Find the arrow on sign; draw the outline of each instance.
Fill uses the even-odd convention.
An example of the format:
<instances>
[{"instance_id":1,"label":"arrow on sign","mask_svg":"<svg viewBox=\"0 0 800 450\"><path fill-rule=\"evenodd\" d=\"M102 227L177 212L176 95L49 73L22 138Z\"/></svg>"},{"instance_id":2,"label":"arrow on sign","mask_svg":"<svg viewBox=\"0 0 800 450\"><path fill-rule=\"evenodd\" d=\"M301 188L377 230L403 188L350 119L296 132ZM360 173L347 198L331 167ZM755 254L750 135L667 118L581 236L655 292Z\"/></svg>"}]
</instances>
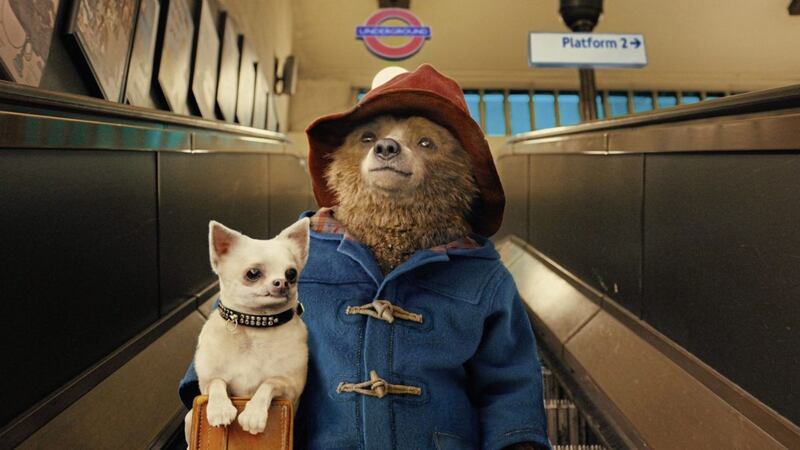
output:
<instances>
[{"instance_id":1,"label":"arrow on sign","mask_svg":"<svg viewBox=\"0 0 800 450\"><path fill-rule=\"evenodd\" d=\"M641 41L637 38L635 38L632 42L631 40L631 45L638 49L641 45Z\"/></svg>"}]
</instances>

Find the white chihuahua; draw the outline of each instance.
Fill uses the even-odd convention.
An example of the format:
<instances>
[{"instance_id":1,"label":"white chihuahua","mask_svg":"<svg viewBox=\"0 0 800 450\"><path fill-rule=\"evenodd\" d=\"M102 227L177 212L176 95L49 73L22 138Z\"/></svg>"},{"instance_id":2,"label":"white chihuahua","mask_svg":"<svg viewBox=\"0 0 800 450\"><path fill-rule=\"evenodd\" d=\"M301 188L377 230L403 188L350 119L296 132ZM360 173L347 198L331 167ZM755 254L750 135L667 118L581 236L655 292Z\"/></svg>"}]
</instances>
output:
<instances>
[{"instance_id":1,"label":"white chihuahua","mask_svg":"<svg viewBox=\"0 0 800 450\"><path fill-rule=\"evenodd\" d=\"M308 361L307 330L300 317L302 306L297 299L297 280L308 258L309 240L309 222L307 218L295 223L270 240L255 240L213 221L209 225L210 263L220 282L220 307L213 312L200 333L194 361L201 393L209 396L207 408L208 423L212 426L229 425L238 412L227 395L251 397L237 420L243 429L253 434L261 433L266 427L269 406L275 396L286 398L296 405L306 382ZM192 411L186 417L186 434L188 443Z\"/></svg>"}]
</instances>

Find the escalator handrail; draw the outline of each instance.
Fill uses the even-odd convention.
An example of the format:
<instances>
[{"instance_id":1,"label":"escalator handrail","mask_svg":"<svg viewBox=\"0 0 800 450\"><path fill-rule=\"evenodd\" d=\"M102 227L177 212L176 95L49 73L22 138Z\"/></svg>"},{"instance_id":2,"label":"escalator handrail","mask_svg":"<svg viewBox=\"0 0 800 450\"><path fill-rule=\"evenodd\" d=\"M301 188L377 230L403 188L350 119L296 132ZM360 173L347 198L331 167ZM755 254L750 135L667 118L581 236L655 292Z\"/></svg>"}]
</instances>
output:
<instances>
[{"instance_id":1,"label":"escalator handrail","mask_svg":"<svg viewBox=\"0 0 800 450\"><path fill-rule=\"evenodd\" d=\"M52 91L18 84L0 80L0 104L17 105L44 110L51 110L69 113L77 113L98 116L98 120L121 119L138 122L162 124L179 128L184 127L200 131L219 132L240 136L264 139L278 143L289 143L288 138L282 133L234 124L217 120L210 120L163 111L122 104L85 96ZM2 106L3 110L9 109Z\"/></svg>"},{"instance_id":2,"label":"escalator handrail","mask_svg":"<svg viewBox=\"0 0 800 450\"><path fill-rule=\"evenodd\" d=\"M665 124L693 120L779 110L800 107L800 85L789 86L751 92L713 99L697 103L677 106L666 109L660 109L623 117L583 123L574 125L527 132L514 135L507 140L505 144L510 145L587 133L601 132L626 128Z\"/></svg>"}]
</instances>

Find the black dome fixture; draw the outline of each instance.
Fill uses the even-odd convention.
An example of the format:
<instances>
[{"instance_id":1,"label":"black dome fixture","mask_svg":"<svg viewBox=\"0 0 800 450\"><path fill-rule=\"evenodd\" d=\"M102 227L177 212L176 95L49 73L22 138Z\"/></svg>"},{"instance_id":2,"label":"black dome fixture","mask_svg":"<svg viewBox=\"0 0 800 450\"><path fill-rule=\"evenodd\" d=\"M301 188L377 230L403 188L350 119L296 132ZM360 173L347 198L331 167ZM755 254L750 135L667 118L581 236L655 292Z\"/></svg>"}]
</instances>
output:
<instances>
[{"instance_id":1,"label":"black dome fixture","mask_svg":"<svg viewBox=\"0 0 800 450\"><path fill-rule=\"evenodd\" d=\"M603 0L560 0L560 5L559 12L566 25L574 32L589 32L593 30L597 23L599 18L603 11Z\"/></svg>"},{"instance_id":2,"label":"black dome fixture","mask_svg":"<svg viewBox=\"0 0 800 450\"><path fill-rule=\"evenodd\" d=\"M378 0L379 8L399 8L410 9L410 0Z\"/></svg>"},{"instance_id":3,"label":"black dome fixture","mask_svg":"<svg viewBox=\"0 0 800 450\"><path fill-rule=\"evenodd\" d=\"M560 0L560 6L559 11L565 24L574 32L591 32L597 24L599 18L603 11L603 0ZM584 121L597 119L597 106L595 100L597 96L594 69L588 68L579 68L581 116Z\"/></svg>"}]
</instances>

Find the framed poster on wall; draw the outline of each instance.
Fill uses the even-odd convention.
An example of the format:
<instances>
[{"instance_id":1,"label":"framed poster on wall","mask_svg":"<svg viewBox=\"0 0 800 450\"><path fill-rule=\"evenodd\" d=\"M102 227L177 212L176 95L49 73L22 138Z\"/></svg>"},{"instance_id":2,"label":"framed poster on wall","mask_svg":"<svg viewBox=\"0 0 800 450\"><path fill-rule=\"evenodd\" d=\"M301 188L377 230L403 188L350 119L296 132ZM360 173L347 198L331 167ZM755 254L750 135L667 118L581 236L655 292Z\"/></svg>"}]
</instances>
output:
<instances>
[{"instance_id":1,"label":"framed poster on wall","mask_svg":"<svg viewBox=\"0 0 800 450\"><path fill-rule=\"evenodd\" d=\"M171 111L180 114L189 114L187 102L189 91L192 49L195 25L191 13L185 0L170 0L168 9L158 76L159 84Z\"/></svg>"},{"instance_id":2,"label":"framed poster on wall","mask_svg":"<svg viewBox=\"0 0 800 450\"><path fill-rule=\"evenodd\" d=\"M209 5L208 0L201 0L201 10L198 28L198 38L195 54L195 63L192 81L192 92L203 117L207 119L216 119L215 104L217 85L220 41L215 19Z\"/></svg>"},{"instance_id":3,"label":"framed poster on wall","mask_svg":"<svg viewBox=\"0 0 800 450\"><path fill-rule=\"evenodd\" d=\"M116 102L121 102L128 64L129 51L131 46L138 0L75 0L68 31L75 39L87 62L93 76L104 98Z\"/></svg>"},{"instance_id":4,"label":"framed poster on wall","mask_svg":"<svg viewBox=\"0 0 800 450\"><path fill-rule=\"evenodd\" d=\"M230 16L226 16L224 23L221 58L220 64L218 85L216 99L223 116L224 120L233 123L235 119L238 89L238 84L239 64L240 54L238 44L238 34L235 23Z\"/></svg>"},{"instance_id":5,"label":"framed poster on wall","mask_svg":"<svg viewBox=\"0 0 800 450\"><path fill-rule=\"evenodd\" d=\"M125 97L131 105L146 107L155 107L150 95L151 83L157 32L161 6L159 0L141 0L138 15L128 72Z\"/></svg>"},{"instance_id":6,"label":"framed poster on wall","mask_svg":"<svg viewBox=\"0 0 800 450\"><path fill-rule=\"evenodd\" d=\"M252 126L253 103L256 77L255 72L256 59L255 54L246 36L242 46L242 52L240 60L238 93L237 98L236 115L239 123L246 126Z\"/></svg>"},{"instance_id":7,"label":"framed poster on wall","mask_svg":"<svg viewBox=\"0 0 800 450\"><path fill-rule=\"evenodd\" d=\"M260 129L264 129L266 125L267 108L269 89L269 84L259 62L256 72L256 80L254 98L252 126Z\"/></svg>"},{"instance_id":8,"label":"framed poster on wall","mask_svg":"<svg viewBox=\"0 0 800 450\"><path fill-rule=\"evenodd\" d=\"M20 0L0 0L0 66L6 79L22 84L39 87L50 50L59 0L44 0L40 1Z\"/></svg>"}]
</instances>

